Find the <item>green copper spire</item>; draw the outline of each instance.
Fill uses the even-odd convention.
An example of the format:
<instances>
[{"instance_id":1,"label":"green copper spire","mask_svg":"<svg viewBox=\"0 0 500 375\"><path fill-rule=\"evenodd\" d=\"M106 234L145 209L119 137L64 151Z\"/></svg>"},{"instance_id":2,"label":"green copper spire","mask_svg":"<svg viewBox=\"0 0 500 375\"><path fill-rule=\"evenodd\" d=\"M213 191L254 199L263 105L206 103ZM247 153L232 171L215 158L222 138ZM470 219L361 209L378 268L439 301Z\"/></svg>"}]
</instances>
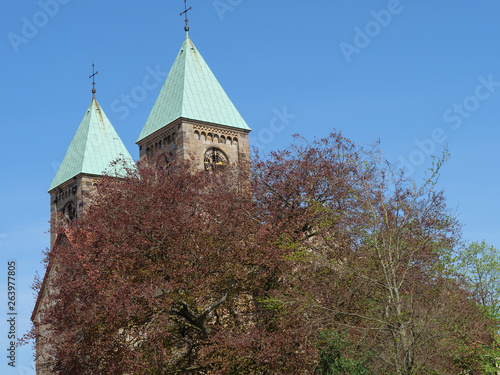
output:
<instances>
[{"instance_id":1,"label":"green copper spire","mask_svg":"<svg viewBox=\"0 0 500 375\"><path fill-rule=\"evenodd\" d=\"M184 118L233 127L245 130L251 130L241 116L190 39L186 30L186 38L162 88L158 97L137 141L138 142L179 118Z\"/></svg>"},{"instance_id":2,"label":"green copper spire","mask_svg":"<svg viewBox=\"0 0 500 375\"><path fill-rule=\"evenodd\" d=\"M95 98L94 96L92 101L72 141L49 189L50 191L63 183L80 174L99 175L103 175L106 170L109 174L113 174L110 167L110 163L118 159L125 159L127 165L133 168L135 164L132 158L113 127Z\"/></svg>"}]
</instances>

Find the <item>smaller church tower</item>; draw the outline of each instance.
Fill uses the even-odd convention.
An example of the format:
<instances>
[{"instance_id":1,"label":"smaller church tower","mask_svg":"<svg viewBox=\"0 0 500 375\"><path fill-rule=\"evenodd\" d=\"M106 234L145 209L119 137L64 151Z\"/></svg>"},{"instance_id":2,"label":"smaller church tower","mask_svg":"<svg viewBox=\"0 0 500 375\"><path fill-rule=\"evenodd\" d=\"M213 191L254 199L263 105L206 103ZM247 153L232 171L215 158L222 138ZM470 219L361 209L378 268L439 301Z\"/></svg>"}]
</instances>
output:
<instances>
[{"instance_id":1,"label":"smaller church tower","mask_svg":"<svg viewBox=\"0 0 500 375\"><path fill-rule=\"evenodd\" d=\"M92 100L84 116L49 189L51 213L52 218L56 213L61 213L66 220L71 220L81 213L84 203L83 197L88 193L97 180L106 173L111 175L115 173L111 168L111 163L122 158L132 169L135 165L132 158L101 107L95 97L95 85L94 87ZM51 250L56 239L53 229L51 227Z\"/></svg>"},{"instance_id":2,"label":"smaller church tower","mask_svg":"<svg viewBox=\"0 0 500 375\"><path fill-rule=\"evenodd\" d=\"M97 101L95 97L95 83L93 80L92 100L84 116L49 189L51 213L52 219L58 212L63 215L62 220L72 220L82 213L86 196L100 178L106 174L119 177L119 172L111 168L111 163L120 159L124 161L127 167L135 168L135 163ZM49 264L47 268L31 319L35 323L40 337L45 337L48 333L47 327L40 324L43 311L47 304L47 296L52 293L51 284L57 265ZM50 374L50 349L44 341L37 338L36 346L37 358L36 368L39 375ZM68 245L69 241L64 235L56 236L54 227L55 223L51 221L51 252L55 247ZM90 78L95 76L96 72Z\"/></svg>"},{"instance_id":3,"label":"smaller church tower","mask_svg":"<svg viewBox=\"0 0 500 375\"><path fill-rule=\"evenodd\" d=\"M137 141L140 154L140 160L157 153L183 160L192 160L195 167L208 169L228 163L249 162L249 150L248 135L251 130L241 116L192 42L188 33L189 29L186 25L186 36L181 48Z\"/></svg>"}]
</instances>

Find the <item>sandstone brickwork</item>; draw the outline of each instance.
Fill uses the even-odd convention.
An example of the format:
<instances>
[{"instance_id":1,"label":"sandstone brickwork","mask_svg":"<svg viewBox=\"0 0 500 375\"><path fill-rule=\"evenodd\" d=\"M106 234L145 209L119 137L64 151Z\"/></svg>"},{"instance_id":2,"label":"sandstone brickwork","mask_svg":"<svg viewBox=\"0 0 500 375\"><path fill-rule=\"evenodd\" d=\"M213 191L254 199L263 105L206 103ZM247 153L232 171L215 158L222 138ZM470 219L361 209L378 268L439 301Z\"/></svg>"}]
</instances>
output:
<instances>
[{"instance_id":1,"label":"sandstone brickwork","mask_svg":"<svg viewBox=\"0 0 500 375\"><path fill-rule=\"evenodd\" d=\"M191 160L194 166L200 168L204 168L204 160L206 152L211 148L215 148L222 151L227 158L229 163L235 163L248 162L250 155L248 137L248 131L230 127L186 119L179 119L161 129L138 143L141 161L149 156L160 153L177 158L181 160Z\"/></svg>"}]
</instances>

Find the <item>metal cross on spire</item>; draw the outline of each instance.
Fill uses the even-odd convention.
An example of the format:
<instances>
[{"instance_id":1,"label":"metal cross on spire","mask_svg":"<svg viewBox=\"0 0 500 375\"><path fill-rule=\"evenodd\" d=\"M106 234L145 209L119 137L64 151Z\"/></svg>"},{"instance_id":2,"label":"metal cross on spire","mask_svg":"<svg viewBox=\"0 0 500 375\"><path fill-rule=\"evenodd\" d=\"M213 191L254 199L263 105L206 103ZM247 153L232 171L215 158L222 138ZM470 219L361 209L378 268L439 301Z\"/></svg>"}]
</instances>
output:
<instances>
[{"instance_id":1,"label":"metal cross on spire","mask_svg":"<svg viewBox=\"0 0 500 375\"><path fill-rule=\"evenodd\" d=\"M89 79L92 78L93 82L92 81L93 87L92 92L95 97L96 90L95 89L95 82L94 78L98 73L98 71L95 71L94 68L94 60L92 64L93 73L90 77L89 75Z\"/></svg>"},{"instance_id":2,"label":"metal cross on spire","mask_svg":"<svg viewBox=\"0 0 500 375\"><path fill-rule=\"evenodd\" d=\"M191 5L188 9L187 7L187 0L184 0L185 6L185 11L179 14L182 15L180 16L185 15L185 21L186 25L185 27L185 31L189 31L188 21L189 21L187 17L187 12L192 9Z\"/></svg>"}]
</instances>

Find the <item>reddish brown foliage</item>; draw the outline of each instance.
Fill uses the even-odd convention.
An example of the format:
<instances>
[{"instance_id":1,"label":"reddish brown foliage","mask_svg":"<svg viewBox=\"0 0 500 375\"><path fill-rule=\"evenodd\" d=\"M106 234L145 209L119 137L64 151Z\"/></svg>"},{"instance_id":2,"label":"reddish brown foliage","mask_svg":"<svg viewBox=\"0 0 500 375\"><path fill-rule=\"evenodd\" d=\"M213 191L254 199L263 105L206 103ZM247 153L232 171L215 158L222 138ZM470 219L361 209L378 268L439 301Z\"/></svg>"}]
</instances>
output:
<instances>
[{"instance_id":1,"label":"reddish brown foliage","mask_svg":"<svg viewBox=\"0 0 500 375\"><path fill-rule=\"evenodd\" d=\"M186 165L151 162L122 180L105 178L98 186L84 215L60 231L70 239L56 248L50 256L51 263L60 267L53 286L60 292L51 296L53 304L45 311L43 322L51 326L50 343L55 350L54 372L77 374L95 373L172 374L288 374L313 373L319 360L318 334L327 329L342 334L359 352L370 353L369 367L375 373L415 374L420 373L454 373L477 366L476 347L491 340L485 325L489 323L462 286L446 275L442 257L455 249L460 228L446 208L443 195L434 192L428 183L419 188L384 166L372 152L364 152L336 133L327 139L273 153L265 160L255 158L251 186L247 174L231 168L208 173L191 171Z\"/></svg>"}]
</instances>

